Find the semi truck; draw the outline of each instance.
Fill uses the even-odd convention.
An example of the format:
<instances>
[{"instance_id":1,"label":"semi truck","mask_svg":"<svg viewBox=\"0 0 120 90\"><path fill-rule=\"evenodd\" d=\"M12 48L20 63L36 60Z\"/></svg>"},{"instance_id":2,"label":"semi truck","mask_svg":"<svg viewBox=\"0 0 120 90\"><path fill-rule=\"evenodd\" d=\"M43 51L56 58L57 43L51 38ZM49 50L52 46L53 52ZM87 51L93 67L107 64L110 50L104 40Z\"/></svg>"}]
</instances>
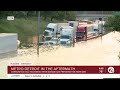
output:
<instances>
[{"instance_id":1,"label":"semi truck","mask_svg":"<svg viewBox=\"0 0 120 90\"><path fill-rule=\"evenodd\" d=\"M96 36L99 36L101 31L101 28L100 24L96 23L94 23L94 27L93 28Z\"/></svg>"},{"instance_id":2,"label":"semi truck","mask_svg":"<svg viewBox=\"0 0 120 90\"><path fill-rule=\"evenodd\" d=\"M69 26L76 27L79 25L79 21L68 21L69 25Z\"/></svg>"},{"instance_id":3,"label":"semi truck","mask_svg":"<svg viewBox=\"0 0 120 90\"><path fill-rule=\"evenodd\" d=\"M64 27L63 27L60 33L60 43L59 41L60 45L65 46L73 46L74 48L75 38L75 32L76 32L74 27L68 26Z\"/></svg>"},{"instance_id":4,"label":"semi truck","mask_svg":"<svg viewBox=\"0 0 120 90\"><path fill-rule=\"evenodd\" d=\"M96 24L98 24L98 28L97 26L99 34L104 34L104 27L103 27L105 23L105 21L96 20L95 23Z\"/></svg>"},{"instance_id":5,"label":"semi truck","mask_svg":"<svg viewBox=\"0 0 120 90\"><path fill-rule=\"evenodd\" d=\"M94 26L94 31L97 31L99 33L97 34L102 34L102 22L98 22L100 23L95 23Z\"/></svg>"},{"instance_id":6,"label":"semi truck","mask_svg":"<svg viewBox=\"0 0 120 90\"><path fill-rule=\"evenodd\" d=\"M52 40L50 39L52 38L56 38L60 36L61 25L62 26L69 26L69 23L49 23L46 28L44 32L44 41Z\"/></svg>"},{"instance_id":7,"label":"semi truck","mask_svg":"<svg viewBox=\"0 0 120 90\"><path fill-rule=\"evenodd\" d=\"M77 27L76 34L76 41L82 40L86 40L91 38L95 36L94 35L95 33L93 27L94 29L94 25L92 24L82 24L84 25L80 25Z\"/></svg>"},{"instance_id":8,"label":"semi truck","mask_svg":"<svg viewBox=\"0 0 120 90\"><path fill-rule=\"evenodd\" d=\"M105 34L105 30L104 25L105 25L105 21L101 21L102 25L102 34Z\"/></svg>"}]
</instances>

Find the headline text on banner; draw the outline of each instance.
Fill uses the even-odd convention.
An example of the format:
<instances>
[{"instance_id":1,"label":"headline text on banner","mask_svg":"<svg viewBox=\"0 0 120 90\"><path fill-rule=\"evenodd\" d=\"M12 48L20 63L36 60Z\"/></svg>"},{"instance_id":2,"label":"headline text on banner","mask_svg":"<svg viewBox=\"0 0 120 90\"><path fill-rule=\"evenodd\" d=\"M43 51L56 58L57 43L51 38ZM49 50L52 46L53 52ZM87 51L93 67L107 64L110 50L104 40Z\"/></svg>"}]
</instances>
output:
<instances>
[{"instance_id":1,"label":"headline text on banner","mask_svg":"<svg viewBox=\"0 0 120 90\"><path fill-rule=\"evenodd\" d=\"M8 66L8 74L120 74L120 66Z\"/></svg>"}]
</instances>

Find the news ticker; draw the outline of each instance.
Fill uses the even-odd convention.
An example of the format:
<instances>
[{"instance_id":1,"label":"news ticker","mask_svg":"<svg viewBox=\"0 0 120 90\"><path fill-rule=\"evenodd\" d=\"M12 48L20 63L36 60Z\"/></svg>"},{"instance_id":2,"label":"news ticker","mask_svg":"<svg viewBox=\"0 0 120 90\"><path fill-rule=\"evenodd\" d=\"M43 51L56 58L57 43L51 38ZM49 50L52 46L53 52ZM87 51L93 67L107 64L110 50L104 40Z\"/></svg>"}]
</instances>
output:
<instances>
[{"instance_id":1,"label":"news ticker","mask_svg":"<svg viewBox=\"0 0 120 90\"><path fill-rule=\"evenodd\" d=\"M120 66L9 66L7 67L8 71L8 74L120 74Z\"/></svg>"},{"instance_id":2,"label":"news ticker","mask_svg":"<svg viewBox=\"0 0 120 90\"><path fill-rule=\"evenodd\" d=\"M110 78L117 79L115 78L120 79L120 74L8 74L8 78L13 79L108 79Z\"/></svg>"},{"instance_id":3,"label":"news ticker","mask_svg":"<svg viewBox=\"0 0 120 90\"><path fill-rule=\"evenodd\" d=\"M7 67L8 71L7 70L8 76L8 78L23 79L95 79L112 78L120 78L120 66L23 66L17 65L19 66L9 66Z\"/></svg>"}]
</instances>

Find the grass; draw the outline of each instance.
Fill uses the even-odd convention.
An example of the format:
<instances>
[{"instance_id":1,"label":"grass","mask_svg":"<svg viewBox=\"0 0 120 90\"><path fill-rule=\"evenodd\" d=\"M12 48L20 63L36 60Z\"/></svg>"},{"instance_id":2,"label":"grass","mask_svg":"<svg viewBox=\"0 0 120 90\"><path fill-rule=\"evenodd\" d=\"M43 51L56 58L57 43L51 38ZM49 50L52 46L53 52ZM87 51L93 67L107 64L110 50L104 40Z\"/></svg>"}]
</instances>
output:
<instances>
[{"instance_id":1,"label":"grass","mask_svg":"<svg viewBox=\"0 0 120 90\"><path fill-rule=\"evenodd\" d=\"M32 38L35 34L36 36L38 32L38 18L36 17L30 17L26 18L15 18L15 20L11 21L10 21L6 19L0 19L0 33L18 33L18 38L21 42L23 44L28 44L32 42ZM51 23L50 19L49 18L46 20L44 20L41 16L40 21L40 34L43 34L43 32L45 29L48 23ZM58 23L62 22L66 22L65 20L63 21L53 20L52 22L55 23L60 22Z\"/></svg>"}]
</instances>

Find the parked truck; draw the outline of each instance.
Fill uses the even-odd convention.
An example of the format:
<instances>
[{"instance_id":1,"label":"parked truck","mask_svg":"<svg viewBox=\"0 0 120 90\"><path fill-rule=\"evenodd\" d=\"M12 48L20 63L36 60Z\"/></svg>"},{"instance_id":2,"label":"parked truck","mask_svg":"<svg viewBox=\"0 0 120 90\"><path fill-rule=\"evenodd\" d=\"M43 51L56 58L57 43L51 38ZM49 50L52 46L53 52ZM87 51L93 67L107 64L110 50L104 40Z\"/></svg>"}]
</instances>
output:
<instances>
[{"instance_id":1,"label":"parked truck","mask_svg":"<svg viewBox=\"0 0 120 90\"><path fill-rule=\"evenodd\" d=\"M69 23L49 23L47 26L47 27L44 32L44 41L52 40L50 39L52 38L56 38L60 36L60 35L61 26L69 26Z\"/></svg>"},{"instance_id":2,"label":"parked truck","mask_svg":"<svg viewBox=\"0 0 120 90\"><path fill-rule=\"evenodd\" d=\"M74 46L75 42L75 32L76 32L74 27L69 26L63 27L60 33L60 43L59 41L60 45L65 46Z\"/></svg>"}]
</instances>

